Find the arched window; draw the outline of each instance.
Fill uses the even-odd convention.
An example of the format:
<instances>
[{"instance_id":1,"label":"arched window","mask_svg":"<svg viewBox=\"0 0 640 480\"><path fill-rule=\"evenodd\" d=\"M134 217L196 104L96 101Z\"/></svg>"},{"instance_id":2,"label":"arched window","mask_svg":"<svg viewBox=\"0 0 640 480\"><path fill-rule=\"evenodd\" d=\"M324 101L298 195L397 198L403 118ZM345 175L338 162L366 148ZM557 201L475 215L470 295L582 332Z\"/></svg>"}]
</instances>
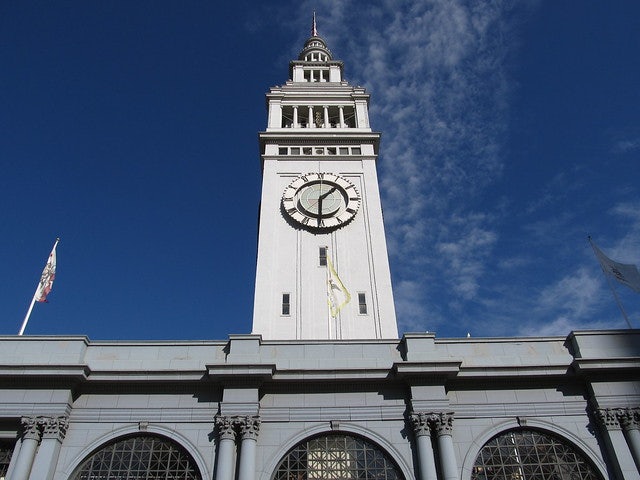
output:
<instances>
[{"instance_id":1,"label":"arched window","mask_svg":"<svg viewBox=\"0 0 640 480\"><path fill-rule=\"evenodd\" d=\"M331 479L340 480L356 479L363 480L404 480L404 476L390 457L377 446L359 437L343 434L329 434L308 439L298 444L289 451L280 462L273 476L273 480L327 480Z\"/></svg>"},{"instance_id":2,"label":"arched window","mask_svg":"<svg viewBox=\"0 0 640 480\"><path fill-rule=\"evenodd\" d=\"M93 453L82 462L72 476L72 480L97 480L125 478L129 480L139 480L152 478L156 480L201 480L201 476L193 458L186 450L175 442L166 438L155 435L145 434L116 439Z\"/></svg>"},{"instance_id":3,"label":"arched window","mask_svg":"<svg viewBox=\"0 0 640 480\"><path fill-rule=\"evenodd\" d=\"M15 441L12 440L0 439L0 480L5 480L6 476L15 445Z\"/></svg>"},{"instance_id":4,"label":"arched window","mask_svg":"<svg viewBox=\"0 0 640 480\"><path fill-rule=\"evenodd\" d=\"M602 480L601 475L583 453L567 442L554 435L534 430L518 429L500 433L483 446L478 455L472 470L472 480Z\"/></svg>"}]
</instances>

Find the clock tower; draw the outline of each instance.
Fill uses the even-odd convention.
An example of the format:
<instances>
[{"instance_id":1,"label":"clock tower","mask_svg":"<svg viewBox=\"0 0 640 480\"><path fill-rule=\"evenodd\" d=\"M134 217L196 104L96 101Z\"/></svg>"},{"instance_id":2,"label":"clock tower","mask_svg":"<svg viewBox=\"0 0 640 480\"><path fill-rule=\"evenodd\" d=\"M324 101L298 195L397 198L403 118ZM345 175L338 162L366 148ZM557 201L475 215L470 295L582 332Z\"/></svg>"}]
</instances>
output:
<instances>
[{"instance_id":1,"label":"clock tower","mask_svg":"<svg viewBox=\"0 0 640 480\"><path fill-rule=\"evenodd\" d=\"M376 169L380 134L370 128L368 114L369 97L364 88L351 86L343 78L343 62L334 59L324 40L318 35L314 16L312 31L297 59L290 62L289 70L290 78L284 85L271 88L267 95L268 121L266 130L259 135L263 174L253 324L252 333L261 334L264 339L370 339L397 338L398 334Z\"/></svg>"}]
</instances>

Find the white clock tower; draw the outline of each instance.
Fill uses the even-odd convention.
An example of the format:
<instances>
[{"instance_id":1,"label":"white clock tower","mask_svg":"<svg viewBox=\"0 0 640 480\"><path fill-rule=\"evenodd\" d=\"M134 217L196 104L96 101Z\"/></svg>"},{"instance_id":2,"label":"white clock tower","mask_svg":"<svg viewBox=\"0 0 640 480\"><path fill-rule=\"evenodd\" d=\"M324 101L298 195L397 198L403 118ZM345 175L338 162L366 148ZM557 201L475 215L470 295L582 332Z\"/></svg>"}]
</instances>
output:
<instances>
[{"instance_id":1,"label":"white clock tower","mask_svg":"<svg viewBox=\"0 0 640 480\"><path fill-rule=\"evenodd\" d=\"M314 15L312 32L297 60L290 62L290 80L284 85L271 88L268 94L268 126L259 134L263 172L253 325L252 333L261 334L264 339L367 339L397 338L398 334L376 169L380 134L371 130L368 115L369 96L364 88L350 86L343 78L343 62L334 60L322 37L318 36Z\"/></svg>"}]
</instances>

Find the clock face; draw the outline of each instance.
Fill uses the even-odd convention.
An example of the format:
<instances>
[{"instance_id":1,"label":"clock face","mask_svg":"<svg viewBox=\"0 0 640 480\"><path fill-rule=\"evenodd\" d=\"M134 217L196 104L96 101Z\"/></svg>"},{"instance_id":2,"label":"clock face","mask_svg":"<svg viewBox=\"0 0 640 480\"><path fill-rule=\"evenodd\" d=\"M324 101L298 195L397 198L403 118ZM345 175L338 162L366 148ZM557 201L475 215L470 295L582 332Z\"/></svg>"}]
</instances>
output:
<instances>
[{"instance_id":1,"label":"clock face","mask_svg":"<svg viewBox=\"0 0 640 480\"><path fill-rule=\"evenodd\" d=\"M282 208L289 218L299 225L311 230L328 230L337 228L346 224L355 216L360 204L360 197L354 185L346 179L331 173L308 173L297 178L285 189L282 199Z\"/></svg>"}]
</instances>

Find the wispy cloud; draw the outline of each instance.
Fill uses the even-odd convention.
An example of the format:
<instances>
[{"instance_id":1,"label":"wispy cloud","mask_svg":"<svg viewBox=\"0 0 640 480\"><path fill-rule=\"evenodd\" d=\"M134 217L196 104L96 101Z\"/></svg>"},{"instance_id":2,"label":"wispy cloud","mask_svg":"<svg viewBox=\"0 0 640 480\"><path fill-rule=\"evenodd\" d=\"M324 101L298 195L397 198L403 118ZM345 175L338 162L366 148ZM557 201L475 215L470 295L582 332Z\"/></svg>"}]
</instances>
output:
<instances>
[{"instance_id":1,"label":"wispy cloud","mask_svg":"<svg viewBox=\"0 0 640 480\"><path fill-rule=\"evenodd\" d=\"M613 153L627 153L635 151L640 150L640 137L636 137L630 138L621 139L615 142L612 148Z\"/></svg>"},{"instance_id":2,"label":"wispy cloud","mask_svg":"<svg viewBox=\"0 0 640 480\"><path fill-rule=\"evenodd\" d=\"M493 2L437 0L427 2L389 1L361 10L349 2L325 1L321 10L330 16L320 24L322 35L351 56L346 63L346 74L352 83L365 84L374 97L371 107L371 124L384 132L381 156L381 182L390 252L393 260L395 292L401 329L434 330L446 320L440 315L425 316L425 312L439 312L443 306L438 290L443 284L449 293L451 305L477 298L487 261L498 239L498 233L493 227L496 215L476 207L473 200L501 176L503 165L502 152L510 92L504 61L513 47L511 27L505 19L510 13L510 2Z\"/></svg>"}]
</instances>

